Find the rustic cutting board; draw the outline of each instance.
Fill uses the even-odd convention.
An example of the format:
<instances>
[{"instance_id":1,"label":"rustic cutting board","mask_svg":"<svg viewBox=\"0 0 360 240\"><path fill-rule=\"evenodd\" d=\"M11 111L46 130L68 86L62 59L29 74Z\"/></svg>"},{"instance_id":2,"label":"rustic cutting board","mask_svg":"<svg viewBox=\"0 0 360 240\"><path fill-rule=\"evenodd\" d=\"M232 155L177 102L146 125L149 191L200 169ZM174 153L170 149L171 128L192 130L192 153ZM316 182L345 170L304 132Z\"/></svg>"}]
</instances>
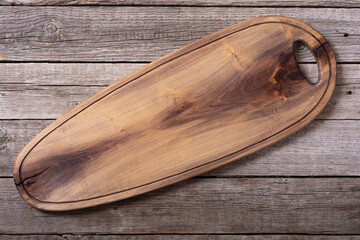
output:
<instances>
[{"instance_id":1,"label":"rustic cutting board","mask_svg":"<svg viewBox=\"0 0 360 240\"><path fill-rule=\"evenodd\" d=\"M14 168L14 180L20 194L28 203L40 209L56 211L82 208L106 203L126 198L156 189L205 172L249 154L288 136L307 124L320 112L329 100L335 86L336 74L336 62L330 46L320 34L306 24L293 19L281 17L264 17L245 21L212 34L159 59L115 83L83 103L45 129L24 148L16 160ZM299 41L304 43L313 53L318 65L319 79L315 84L309 82L302 73L294 56L294 44Z\"/></svg>"}]
</instances>

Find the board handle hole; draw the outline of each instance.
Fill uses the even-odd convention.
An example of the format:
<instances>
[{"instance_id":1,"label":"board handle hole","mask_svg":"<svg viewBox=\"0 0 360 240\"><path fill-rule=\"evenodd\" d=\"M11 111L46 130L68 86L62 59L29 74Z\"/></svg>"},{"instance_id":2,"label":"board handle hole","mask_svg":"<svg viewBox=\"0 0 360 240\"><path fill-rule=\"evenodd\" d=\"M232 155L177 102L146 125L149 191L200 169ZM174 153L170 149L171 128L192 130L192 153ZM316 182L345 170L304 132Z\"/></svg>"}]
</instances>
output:
<instances>
[{"instance_id":1,"label":"board handle hole","mask_svg":"<svg viewBox=\"0 0 360 240\"><path fill-rule=\"evenodd\" d=\"M296 41L294 45L294 49L295 57L301 71L307 79L309 83L313 84L317 84L319 81L319 73L317 63L315 58L313 54L310 50L305 44L300 41Z\"/></svg>"}]
</instances>

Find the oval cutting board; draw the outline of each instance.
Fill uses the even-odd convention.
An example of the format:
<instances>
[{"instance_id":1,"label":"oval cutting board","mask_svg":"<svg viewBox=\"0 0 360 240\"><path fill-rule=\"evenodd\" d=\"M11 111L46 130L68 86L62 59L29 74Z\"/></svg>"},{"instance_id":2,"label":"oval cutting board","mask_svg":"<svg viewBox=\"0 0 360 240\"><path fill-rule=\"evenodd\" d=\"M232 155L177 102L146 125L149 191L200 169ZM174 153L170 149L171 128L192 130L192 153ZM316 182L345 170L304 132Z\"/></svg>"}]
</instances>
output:
<instances>
[{"instance_id":1,"label":"oval cutting board","mask_svg":"<svg viewBox=\"0 0 360 240\"><path fill-rule=\"evenodd\" d=\"M134 196L199 174L249 154L288 136L307 124L320 112L328 101L334 89L336 76L336 62L330 46L320 34L306 24L293 19L281 17L262 17L239 23L201 39L159 59L115 83L83 103L45 129L24 148L16 160L14 168L14 179L18 190L25 201L39 209L55 211L77 209L106 203ZM319 68L319 81L315 84L309 83L300 70L294 55L294 43L302 41L313 53Z\"/></svg>"}]
</instances>

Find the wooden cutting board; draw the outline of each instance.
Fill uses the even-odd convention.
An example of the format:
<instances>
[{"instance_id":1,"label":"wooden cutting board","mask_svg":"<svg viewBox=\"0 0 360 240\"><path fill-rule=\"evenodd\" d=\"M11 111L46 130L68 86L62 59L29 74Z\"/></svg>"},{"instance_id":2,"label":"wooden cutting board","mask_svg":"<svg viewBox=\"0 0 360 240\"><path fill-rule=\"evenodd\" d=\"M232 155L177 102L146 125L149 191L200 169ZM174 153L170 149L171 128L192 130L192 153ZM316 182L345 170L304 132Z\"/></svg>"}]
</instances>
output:
<instances>
[{"instance_id":1,"label":"wooden cutting board","mask_svg":"<svg viewBox=\"0 0 360 240\"><path fill-rule=\"evenodd\" d=\"M334 90L336 77L336 63L333 52L325 39L316 31L307 25L294 19L279 17L264 17L242 22L205 37L159 59L115 83L86 101L53 123L32 140L22 151L16 160L14 168L14 180L20 195L30 204L39 209L55 211L77 209L116 201L156 189L205 172L245 156L286 137L308 124L325 106ZM318 65L319 79L316 84L309 83L302 73L294 56L294 46L297 41L304 43L313 53Z\"/></svg>"}]
</instances>

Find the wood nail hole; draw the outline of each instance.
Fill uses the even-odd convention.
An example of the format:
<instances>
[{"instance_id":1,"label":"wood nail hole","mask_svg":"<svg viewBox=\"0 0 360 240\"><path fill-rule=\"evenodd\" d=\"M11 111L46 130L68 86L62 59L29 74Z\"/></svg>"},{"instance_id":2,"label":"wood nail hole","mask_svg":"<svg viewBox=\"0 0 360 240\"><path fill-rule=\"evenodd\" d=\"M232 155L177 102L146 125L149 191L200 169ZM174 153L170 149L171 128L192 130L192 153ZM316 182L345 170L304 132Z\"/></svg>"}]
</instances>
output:
<instances>
[{"instance_id":1,"label":"wood nail hole","mask_svg":"<svg viewBox=\"0 0 360 240\"><path fill-rule=\"evenodd\" d=\"M349 35L349 33L344 33L344 37L348 37Z\"/></svg>"},{"instance_id":2,"label":"wood nail hole","mask_svg":"<svg viewBox=\"0 0 360 240\"><path fill-rule=\"evenodd\" d=\"M311 51L308 48L308 47L301 42L300 43L299 41L295 43L294 49L295 53L295 57L299 65L300 69L304 75L311 84L315 84L318 83L319 79L318 75L318 69L315 58Z\"/></svg>"},{"instance_id":3,"label":"wood nail hole","mask_svg":"<svg viewBox=\"0 0 360 240\"><path fill-rule=\"evenodd\" d=\"M347 94L348 95L352 95L352 91L347 91L346 95Z\"/></svg>"}]
</instances>

